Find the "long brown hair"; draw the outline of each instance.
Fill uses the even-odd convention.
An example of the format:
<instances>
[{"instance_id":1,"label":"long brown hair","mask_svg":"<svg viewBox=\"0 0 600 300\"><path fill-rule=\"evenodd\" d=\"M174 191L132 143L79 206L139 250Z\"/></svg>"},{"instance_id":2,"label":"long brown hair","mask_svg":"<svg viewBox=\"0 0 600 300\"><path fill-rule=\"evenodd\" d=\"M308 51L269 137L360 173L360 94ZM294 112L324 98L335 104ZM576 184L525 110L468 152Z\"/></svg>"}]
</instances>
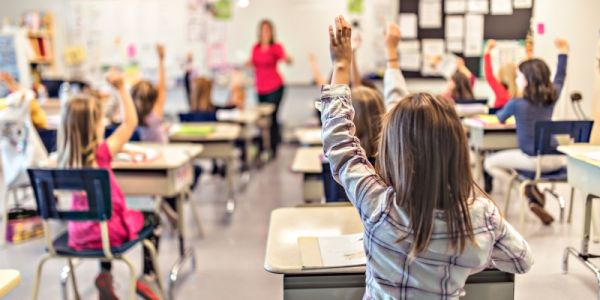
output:
<instances>
[{"instance_id":1,"label":"long brown hair","mask_svg":"<svg viewBox=\"0 0 600 300\"><path fill-rule=\"evenodd\" d=\"M351 94L352 102L355 112L353 122L356 128L356 136L359 138L361 146L365 151L368 157L376 157L381 132L383 115L385 111L383 102L383 98L380 92L371 88L363 86L352 88Z\"/></svg>"},{"instance_id":2,"label":"long brown hair","mask_svg":"<svg viewBox=\"0 0 600 300\"><path fill-rule=\"evenodd\" d=\"M451 94L452 99L457 100L465 100L474 99L474 96L469 79L466 75L461 72L457 71L452 75L451 79L454 83L454 87Z\"/></svg>"},{"instance_id":3,"label":"long brown hair","mask_svg":"<svg viewBox=\"0 0 600 300\"><path fill-rule=\"evenodd\" d=\"M473 229L469 212L469 206L475 198L475 186L470 167L469 153L465 133L458 116L451 103L427 93L419 93L406 96L385 115L377 163L377 172L386 184L393 187L396 192L396 204L407 212L414 237L409 256L413 257L427 248L431 240L435 210L441 210L444 214L451 247L462 252L468 239L474 244Z\"/></svg>"},{"instance_id":4,"label":"long brown hair","mask_svg":"<svg viewBox=\"0 0 600 300\"><path fill-rule=\"evenodd\" d=\"M268 19L264 19L260 21L258 29L258 43L260 44L262 39L261 38L262 30L263 26L268 26L271 32L271 37L269 41L269 45L273 45L275 42L276 41L275 32L274 26L272 21Z\"/></svg>"},{"instance_id":5,"label":"long brown hair","mask_svg":"<svg viewBox=\"0 0 600 300\"><path fill-rule=\"evenodd\" d=\"M215 109L212 103L212 91L213 81L205 77L197 77L194 81L193 85L192 104L191 111L211 111Z\"/></svg>"},{"instance_id":6,"label":"long brown hair","mask_svg":"<svg viewBox=\"0 0 600 300\"><path fill-rule=\"evenodd\" d=\"M61 123L58 132L58 166L62 168L69 168L92 167L95 163L95 152L102 138L99 133L98 127L102 125L102 110L100 102L94 96L82 94L71 98L61 111Z\"/></svg>"},{"instance_id":7,"label":"long brown hair","mask_svg":"<svg viewBox=\"0 0 600 300\"><path fill-rule=\"evenodd\" d=\"M154 85L149 81L145 80L141 80L134 85L131 89L131 95L137 110L138 118L141 126L147 126L146 117L151 113L158 98L158 91Z\"/></svg>"},{"instance_id":8,"label":"long brown hair","mask_svg":"<svg viewBox=\"0 0 600 300\"><path fill-rule=\"evenodd\" d=\"M550 79L550 70L544 61L539 59L530 59L523 62L519 65L519 70L525 77L527 81L527 85L523 91L523 97L531 103L542 106L553 104L559 99L555 88Z\"/></svg>"}]
</instances>

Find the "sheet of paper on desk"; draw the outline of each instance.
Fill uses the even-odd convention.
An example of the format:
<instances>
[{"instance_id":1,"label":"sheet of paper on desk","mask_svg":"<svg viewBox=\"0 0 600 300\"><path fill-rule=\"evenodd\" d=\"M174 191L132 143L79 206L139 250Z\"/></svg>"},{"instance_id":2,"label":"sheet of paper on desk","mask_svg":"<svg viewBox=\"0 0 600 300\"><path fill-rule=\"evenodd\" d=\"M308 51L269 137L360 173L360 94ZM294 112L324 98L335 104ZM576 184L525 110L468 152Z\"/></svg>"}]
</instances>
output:
<instances>
[{"instance_id":1,"label":"sheet of paper on desk","mask_svg":"<svg viewBox=\"0 0 600 300\"><path fill-rule=\"evenodd\" d=\"M593 152L588 152L584 154L587 157L593 160L600 161L600 151L591 151Z\"/></svg>"},{"instance_id":2,"label":"sheet of paper on desk","mask_svg":"<svg viewBox=\"0 0 600 300\"><path fill-rule=\"evenodd\" d=\"M532 0L514 0L513 4L515 9L524 9L531 8L532 6Z\"/></svg>"},{"instance_id":3,"label":"sheet of paper on desk","mask_svg":"<svg viewBox=\"0 0 600 300\"><path fill-rule=\"evenodd\" d=\"M512 0L491 0L491 14L494 15L509 15L513 14L513 9Z\"/></svg>"},{"instance_id":4,"label":"sheet of paper on desk","mask_svg":"<svg viewBox=\"0 0 600 300\"><path fill-rule=\"evenodd\" d=\"M363 239L363 233L358 233L356 234L344 235L332 237L318 237L322 262L324 267L334 267L357 266L366 264L366 256L364 252Z\"/></svg>"},{"instance_id":5,"label":"sheet of paper on desk","mask_svg":"<svg viewBox=\"0 0 600 300\"><path fill-rule=\"evenodd\" d=\"M467 4L466 0L446 0L445 3L445 13L448 14L460 14L465 13L467 5Z\"/></svg>"},{"instance_id":6,"label":"sheet of paper on desk","mask_svg":"<svg viewBox=\"0 0 600 300\"><path fill-rule=\"evenodd\" d=\"M423 0L419 2L419 26L422 28L438 28L442 27L442 14L441 7L442 9L441 0Z\"/></svg>"},{"instance_id":7,"label":"sheet of paper on desk","mask_svg":"<svg viewBox=\"0 0 600 300\"><path fill-rule=\"evenodd\" d=\"M115 157L115 161L126 162L143 162L152 161L156 159L160 156L160 153L156 150L130 144L125 144L121 152L118 153Z\"/></svg>"},{"instance_id":8,"label":"sheet of paper on desk","mask_svg":"<svg viewBox=\"0 0 600 300\"><path fill-rule=\"evenodd\" d=\"M483 15L473 14L467 14L465 18L465 24L466 28L465 35L465 46L464 53L465 57L476 57L481 56L483 48L484 26L484 19Z\"/></svg>"},{"instance_id":9,"label":"sheet of paper on desk","mask_svg":"<svg viewBox=\"0 0 600 300\"><path fill-rule=\"evenodd\" d=\"M467 11L470 13L487 14L489 11L489 0L468 0L467 5Z\"/></svg>"}]
</instances>

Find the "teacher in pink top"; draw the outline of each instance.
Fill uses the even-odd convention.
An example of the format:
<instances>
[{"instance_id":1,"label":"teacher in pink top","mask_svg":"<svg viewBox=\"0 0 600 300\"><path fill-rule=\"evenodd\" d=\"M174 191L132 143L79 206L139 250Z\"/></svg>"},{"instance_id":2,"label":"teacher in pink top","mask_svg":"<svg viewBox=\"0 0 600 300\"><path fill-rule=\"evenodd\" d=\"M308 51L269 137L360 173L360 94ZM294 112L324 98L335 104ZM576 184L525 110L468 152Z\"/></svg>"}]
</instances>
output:
<instances>
[{"instance_id":1,"label":"teacher in pink top","mask_svg":"<svg viewBox=\"0 0 600 300\"><path fill-rule=\"evenodd\" d=\"M281 139L279 125L277 117L279 106L283 96L285 87L283 79L277 68L278 63L282 61L288 64L292 64L292 59L287 55L282 45L276 42L273 23L269 20L265 19L260 22L259 29L258 42L253 46L251 59L247 64L254 68L255 78L255 84L258 95L258 99L260 103L271 103L275 105L275 110L273 114L270 131L271 139L271 148L273 159L277 154L277 147Z\"/></svg>"}]
</instances>

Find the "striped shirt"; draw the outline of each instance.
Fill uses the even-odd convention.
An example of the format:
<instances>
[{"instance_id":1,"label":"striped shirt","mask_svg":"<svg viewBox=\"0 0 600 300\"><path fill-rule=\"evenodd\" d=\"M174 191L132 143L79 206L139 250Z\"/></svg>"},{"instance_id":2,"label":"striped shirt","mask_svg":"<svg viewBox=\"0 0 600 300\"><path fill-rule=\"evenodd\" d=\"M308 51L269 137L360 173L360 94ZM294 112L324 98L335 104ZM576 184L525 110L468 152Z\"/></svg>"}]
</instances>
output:
<instances>
[{"instance_id":1,"label":"striped shirt","mask_svg":"<svg viewBox=\"0 0 600 300\"><path fill-rule=\"evenodd\" d=\"M355 128L353 123L354 111L351 103L349 86L341 85L331 86L325 85L321 91L324 151L329 161L334 178L344 187L352 204L357 208L364 227L364 246L367 257L366 274L366 291L363 299L456 299L464 293L463 287L468 276L489 267L494 267L506 272L517 273L526 273L534 262L527 243L508 222L504 221L495 205L490 200L483 198L476 199L470 208L470 212L476 246L468 242L462 254L452 249L442 211L436 211L432 237L428 248L410 261L408 256L413 238L407 213L395 203L395 191L383 182L367 159L358 139L354 136Z\"/></svg>"}]
</instances>

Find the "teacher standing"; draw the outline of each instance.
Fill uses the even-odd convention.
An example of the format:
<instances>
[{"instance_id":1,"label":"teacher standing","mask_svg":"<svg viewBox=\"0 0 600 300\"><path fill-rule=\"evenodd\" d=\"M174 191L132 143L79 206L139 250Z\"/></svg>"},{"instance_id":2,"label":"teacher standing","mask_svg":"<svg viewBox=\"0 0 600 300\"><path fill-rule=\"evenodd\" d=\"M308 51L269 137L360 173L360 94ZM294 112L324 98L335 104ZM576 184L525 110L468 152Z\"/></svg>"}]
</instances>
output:
<instances>
[{"instance_id":1,"label":"teacher standing","mask_svg":"<svg viewBox=\"0 0 600 300\"><path fill-rule=\"evenodd\" d=\"M280 104L284 94L285 87L283 79L277 68L278 63L282 61L288 64L292 64L292 60L286 53L282 45L276 42L274 28L273 24L270 20L264 19L259 24L258 42L253 46L251 59L248 65L254 66L255 80L255 84L258 95L258 99L260 103L270 103L275 105L275 110L272 116L270 131L271 141L271 149L273 158L277 157L277 149L281 139L279 125L277 116Z\"/></svg>"}]
</instances>

